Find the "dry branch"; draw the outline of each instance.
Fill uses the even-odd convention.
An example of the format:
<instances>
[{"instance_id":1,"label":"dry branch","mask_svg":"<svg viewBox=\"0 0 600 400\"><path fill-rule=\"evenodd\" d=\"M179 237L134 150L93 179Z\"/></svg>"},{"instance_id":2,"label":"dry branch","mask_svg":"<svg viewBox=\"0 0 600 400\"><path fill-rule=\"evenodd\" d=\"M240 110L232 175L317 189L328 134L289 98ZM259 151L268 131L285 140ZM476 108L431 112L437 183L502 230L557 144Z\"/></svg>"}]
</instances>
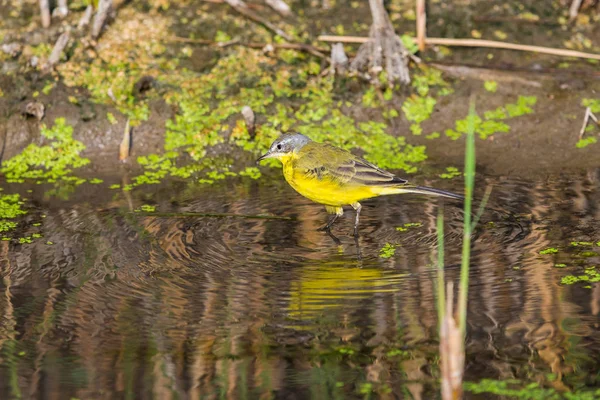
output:
<instances>
[{"instance_id":1,"label":"dry branch","mask_svg":"<svg viewBox=\"0 0 600 400\"><path fill-rule=\"evenodd\" d=\"M545 25L560 26L561 24L555 19L530 19L517 16L482 16L476 15L471 18L475 22L481 22L486 23L490 22L495 23L501 23L506 22L511 23L534 24Z\"/></svg>"},{"instance_id":2,"label":"dry branch","mask_svg":"<svg viewBox=\"0 0 600 400\"><path fill-rule=\"evenodd\" d=\"M269 21L257 14L249 8L245 2L241 0L225 0L227 4L228 4L238 12L243 15L252 20L262 25L266 28L272 31L283 38L288 41L292 41L292 38L281 29L276 26Z\"/></svg>"},{"instance_id":3,"label":"dry branch","mask_svg":"<svg viewBox=\"0 0 600 400\"><path fill-rule=\"evenodd\" d=\"M489 40L473 39L434 38L427 37L424 42L429 45L438 45L464 47L478 47L493 48L531 52L535 52L540 53L560 56L600 60L600 54L588 53L578 51L563 49L559 49L537 46L516 44ZM357 43L365 43L370 39L365 37L343 36L323 35L318 37L318 40L328 42Z\"/></svg>"},{"instance_id":4,"label":"dry branch","mask_svg":"<svg viewBox=\"0 0 600 400\"><path fill-rule=\"evenodd\" d=\"M61 34L58 39L49 57L47 62L44 66L44 70L48 71L54 67L60 60L60 58L70 39L70 35L68 31Z\"/></svg>"},{"instance_id":5,"label":"dry branch","mask_svg":"<svg viewBox=\"0 0 600 400\"><path fill-rule=\"evenodd\" d=\"M68 14L68 7L67 0L58 0L57 2L57 6L52 13L52 16L57 16L55 17L63 18L67 16Z\"/></svg>"},{"instance_id":6,"label":"dry branch","mask_svg":"<svg viewBox=\"0 0 600 400\"><path fill-rule=\"evenodd\" d=\"M81 30L89 25L92 17L93 15L93 7L92 5L88 5L84 13L80 19L78 23L77 28Z\"/></svg>"},{"instance_id":7,"label":"dry branch","mask_svg":"<svg viewBox=\"0 0 600 400\"><path fill-rule=\"evenodd\" d=\"M569 12L569 17L571 22L575 20L577 17L579 10L581 6L582 0L573 0L570 7Z\"/></svg>"},{"instance_id":8,"label":"dry branch","mask_svg":"<svg viewBox=\"0 0 600 400\"><path fill-rule=\"evenodd\" d=\"M176 36L171 36L164 39L165 41L187 43L205 45L220 47L225 47L233 45L238 45L253 48L259 48L263 49L271 47L274 49L288 49L302 51L309 53L320 58L327 59L327 56L323 53L327 52L327 49L319 48L308 44L298 43L281 43L277 44L273 43L245 43L238 40L233 40L226 43L221 43L210 40L185 38Z\"/></svg>"},{"instance_id":9,"label":"dry branch","mask_svg":"<svg viewBox=\"0 0 600 400\"><path fill-rule=\"evenodd\" d=\"M45 28L49 27L51 22L51 18L49 0L39 0L40 9L42 22L42 26Z\"/></svg>"},{"instance_id":10,"label":"dry branch","mask_svg":"<svg viewBox=\"0 0 600 400\"><path fill-rule=\"evenodd\" d=\"M95 16L93 23L91 35L92 39L97 39L101 32L110 11L112 7L112 0L98 0L98 10Z\"/></svg>"},{"instance_id":11,"label":"dry branch","mask_svg":"<svg viewBox=\"0 0 600 400\"><path fill-rule=\"evenodd\" d=\"M283 16L288 17L292 15L292 12L288 4L283 1L284 0L265 0L266 4L268 5L276 11Z\"/></svg>"},{"instance_id":12,"label":"dry branch","mask_svg":"<svg viewBox=\"0 0 600 400\"><path fill-rule=\"evenodd\" d=\"M331 69L332 73L344 74L346 70L349 62L349 60L345 53L344 48L342 43L337 43L332 45L331 52Z\"/></svg>"},{"instance_id":13,"label":"dry branch","mask_svg":"<svg viewBox=\"0 0 600 400\"><path fill-rule=\"evenodd\" d=\"M244 119L247 129L249 136L253 139L255 135L255 115L253 111L250 107L246 105L242 108L241 113Z\"/></svg>"}]
</instances>

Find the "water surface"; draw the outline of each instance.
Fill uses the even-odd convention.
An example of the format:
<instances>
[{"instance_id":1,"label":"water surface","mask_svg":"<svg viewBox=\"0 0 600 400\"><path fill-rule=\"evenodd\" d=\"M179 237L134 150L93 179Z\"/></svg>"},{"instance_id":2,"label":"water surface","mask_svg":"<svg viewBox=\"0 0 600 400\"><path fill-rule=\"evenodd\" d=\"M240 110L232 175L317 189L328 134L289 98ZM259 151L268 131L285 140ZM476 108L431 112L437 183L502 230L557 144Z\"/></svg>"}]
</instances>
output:
<instances>
[{"instance_id":1,"label":"water surface","mask_svg":"<svg viewBox=\"0 0 600 400\"><path fill-rule=\"evenodd\" d=\"M1 292L0 391L13 397L66 399L71 398L249 399L404 398L427 399L438 397L438 349L433 260L437 259L435 221L441 201L412 194L365 201L358 242L351 236L353 215L350 209L333 230L337 240L317 230L327 218L323 208L302 198L286 185L278 172L259 181L231 179L214 186L174 181L129 192L81 187L67 200L46 197L40 185L24 195L31 210L25 220L28 235L37 231L44 236L28 244L0 241ZM598 387L600 286L589 280L572 284L560 283L566 275L583 276L600 262L599 170L577 174L532 181L479 174L477 196L481 196L487 184L495 185L489 209L484 213L474 240L469 304L466 381L519 379L559 390ZM460 258L462 212L458 204L445 201L447 278L457 281ZM417 176L413 180L460 192L460 180L428 180ZM385 259L379 251L388 243L395 246L395 254ZM557 248L557 253L539 254L549 248Z\"/></svg>"}]
</instances>

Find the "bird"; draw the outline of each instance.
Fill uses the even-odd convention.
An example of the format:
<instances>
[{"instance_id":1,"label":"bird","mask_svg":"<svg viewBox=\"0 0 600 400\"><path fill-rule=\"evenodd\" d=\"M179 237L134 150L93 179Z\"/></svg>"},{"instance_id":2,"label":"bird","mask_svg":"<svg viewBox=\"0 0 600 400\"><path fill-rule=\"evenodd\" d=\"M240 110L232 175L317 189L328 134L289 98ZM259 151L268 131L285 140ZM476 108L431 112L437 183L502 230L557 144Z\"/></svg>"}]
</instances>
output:
<instances>
[{"instance_id":1,"label":"bird","mask_svg":"<svg viewBox=\"0 0 600 400\"><path fill-rule=\"evenodd\" d=\"M324 205L329 214L333 214L325 226L319 229L329 233L332 226L339 217L343 215L343 206L350 205L355 211L354 236L358 238L358 228L361 209L360 201L379 196L406 193L416 193L446 197L464 201L464 196L442 190L424 186L412 185L408 181L378 167L348 151L330 144L317 142L300 133L285 133L278 137L272 144L267 152L256 160L257 164L266 159L273 158L280 160L283 166L283 174L288 184L301 195L317 203Z\"/></svg>"}]
</instances>

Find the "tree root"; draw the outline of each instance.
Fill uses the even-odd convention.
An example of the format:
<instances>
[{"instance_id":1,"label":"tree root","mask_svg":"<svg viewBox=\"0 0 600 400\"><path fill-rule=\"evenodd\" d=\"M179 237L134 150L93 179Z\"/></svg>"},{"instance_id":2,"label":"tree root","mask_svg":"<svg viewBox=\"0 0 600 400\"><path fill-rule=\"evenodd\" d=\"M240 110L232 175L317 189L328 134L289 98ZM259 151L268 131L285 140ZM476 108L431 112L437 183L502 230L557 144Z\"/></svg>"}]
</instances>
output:
<instances>
[{"instance_id":1,"label":"tree root","mask_svg":"<svg viewBox=\"0 0 600 400\"><path fill-rule=\"evenodd\" d=\"M390 83L397 81L405 85L410 83L410 77L408 69L408 53L401 40L396 34L385 10L383 6L382 0L369 0L373 17L373 24L370 31L369 40L360 47L356 56L350 65L350 70L364 73L364 77L375 83L379 82L378 77L379 73L384 70L387 74L387 78Z\"/></svg>"}]
</instances>

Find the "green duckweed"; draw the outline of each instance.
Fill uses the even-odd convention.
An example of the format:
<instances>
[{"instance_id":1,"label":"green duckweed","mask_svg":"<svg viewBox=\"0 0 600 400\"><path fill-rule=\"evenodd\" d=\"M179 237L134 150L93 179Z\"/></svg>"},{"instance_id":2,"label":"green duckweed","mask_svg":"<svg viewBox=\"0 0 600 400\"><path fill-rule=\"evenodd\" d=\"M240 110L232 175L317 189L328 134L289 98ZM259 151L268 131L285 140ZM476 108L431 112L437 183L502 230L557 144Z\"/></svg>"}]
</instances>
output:
<instances>
[{"instance_id":1,"label":"green duckweed","mask_svg":"<svg viewBox=\"0 0 600 400\"><path fill-rule=\"evenodd\" d=\"M583 274L575 275L568 275L561 278L561 283L565 285L571 285L576 283L581 282L591 283L600 282L600 273L597 271L595 266L592 266L585 269Z\"/></svg>"},{"instance_id":2,"label":"green duckweed","mask_svg":"<svg viewBox=\"0 0 600 400\"><path fill-rule=\"evenodd\" d=\"M577 247L590 247L594 245L594 243L593 242L583 241L572 241L571 243L570 241L570 246Z\"/></svg>"},{"instance_id":3,"label":"green duckweed","mask_svg":"<svg viewBox=\"0 0 600 400\"><path fill-rule=\"evenodd\" d=\"M581 139L576 143L576 147L579 148L583 148L588 146L589 145L597 143L597 138L592 136L588 136Z\"/></svg>"},{"instance_id":4,"label":"green duckweed","mask_svg":"<svg viewBox=\"0 0 600 400\"><path fill-rule=\"evenodd\" d=\"M439 177L443 179L451 179L462 175L462 172L456 167L447 167L445 172L441 174L439 174Z\"/></svg>"},{"instance_id":5,"label":"green duckweed","mask_svg":"<svg viewBox=\"0 0 600 400\"><path fill-rule=\"evenodd\" d=\"M389 258L393 257L396 251L396 247L397 245L389 243L386 243L380 250L379 257L384 258Z\"/></svg>"},{"instance_id":6,"label":"green duckweed","mask_svg":"<svg viewBox=\"0 0 600 400\"><path fill-rule=\"evenodd\" d=\"M399 227L396 227L396 230L400 232L405 232L412 228L421 227L422 225L423 224L418 222L416 223L406 223Z\"/></svg>"},{"instance_id":7,"label":"green duckweed","mask_svg":"<svg viewBox=\"0 0 600 400\"><path fill-rule=\"evenodd\" d=\"M416 96L412 96L406 100L402 106L402 108L408 121L413 122L410 129L413 134L418 135L422 134L422 130L420 123L426 120L430 117L437 102L434 98L429 96L425 97Z\"/></svg>"},{"instance_id":8,"label":"green duckweed","mask_svg":"<svg viewBox=\"0 0 600 400\"><path fill-rule=\"evenodd\" d=\"M558 249L556 248L546 248L548 249L541 250L539 253L542 255L554 254L558 253Z\"/></svg>"},{"instance_id":9,"label":"green duckweed","mask_svg":"<svg viewBox=\"0 0 600 400\"><path fill-rule=\"evenodd\" d=\"M0 232L7 232L13 230L19 224L14 221L10 221L7 219L13 219L25 214L27 212L21 209L23 202L20 198L19 194L0 194Z\"/></svg>"},{"instance_id":10,"label":"green duckweed","mask_svg":"<svg viewBox=\"0 0 600 400\"><path fill-rule=\"evenodd\" d=\"M501 121L511 118L533 113L532 106L536 105L537 99L535 96L519 96L516 103L511 103L493 110L484 112L484 119L475 114L473 123L475 127L475 131L481 139L486 139L496 133L506 133L510 131L510 126ZM444 132L451 139L456 140L466 133L469 122L468 117L455 122L455 129L449 129Z\"/></svg>"},{"instance_id":11,"label":"green duckweed","mask_svg":"<svg viewBox=\"0 0 600 400\"><path fill-rule=\"evenodd\" d=\"M535 382L528 383L520 380L514 379L497 380L489 379L484 379L478 382L464 382L463 386L465 391L477 394L481 394L488 393L513 399L526 400L558 400L562 399L573 400L590 400L597 399L600 395L600 389L584 390L579 390L572 392L567 392L561 393L552 388L542 388L539 383Z\"/></svg>"},{"instance_id":12,"label":"green duckweed","mask_svg":"<svg viewBox=\"0 0 600 400\"><path fill-rule=\"evenodd\" d=\"M486 91L494 93L497 91L497 86L498 86L496 81L485 81L484 83L484 87Z\"/></svg>"},{"instance_id":13,"label":"green duckweed","mask_svg":"<svg viewBox=\"0 0 600 400\"><path fill-rule=\"evenodd\" d=\"M73 139L73 128L67 124L65 118L57 118L51 128L44 125L41 128L41 136L51 141L48 145L40 146L36 144L30 144L21 153L6 161L0 171L4 173L8 182L23 182L27 179L34 179L39 182L48 182L67 181L77 184L84 183L85 179L78 178L72 175L73 170L88 164L89 160L80 156L81 151L85 149L83 143Z\"/></svg>"},{"instance_id":14,"label":"green duckweed","mask_svg":"<svg viewBox=\"0 0 600 400\"><path fill-rule=\"evenodd\" d=\"M591 112L594 113L599 113L600 111L600 99L594 98L585 98L583 99L582 100L581 105L585 107L589 107Z\"/></svg>"}]
</instances>

